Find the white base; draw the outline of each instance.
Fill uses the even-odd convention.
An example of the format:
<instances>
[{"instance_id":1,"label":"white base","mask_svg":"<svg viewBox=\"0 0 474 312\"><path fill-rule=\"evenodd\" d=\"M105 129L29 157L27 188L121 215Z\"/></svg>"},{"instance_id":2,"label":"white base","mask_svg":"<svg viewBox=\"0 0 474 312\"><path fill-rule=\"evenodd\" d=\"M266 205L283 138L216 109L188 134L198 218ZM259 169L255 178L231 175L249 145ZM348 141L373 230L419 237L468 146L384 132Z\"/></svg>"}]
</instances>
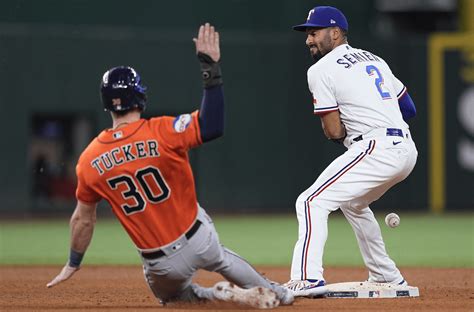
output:
<instances>
[{"instance_id":1,"label":"white base","mask_svg":"<svg viewBox=\"0 0 474 312\"><path fill-rule=\"evenodd\" d=\"M417 287L409 286L396 285L384 283L360 282L347 282L343 283L330 284L326 285L328 291L325 295L326 298L388 298L419 297L419 291Z\"/></svg>"}]
</instances>

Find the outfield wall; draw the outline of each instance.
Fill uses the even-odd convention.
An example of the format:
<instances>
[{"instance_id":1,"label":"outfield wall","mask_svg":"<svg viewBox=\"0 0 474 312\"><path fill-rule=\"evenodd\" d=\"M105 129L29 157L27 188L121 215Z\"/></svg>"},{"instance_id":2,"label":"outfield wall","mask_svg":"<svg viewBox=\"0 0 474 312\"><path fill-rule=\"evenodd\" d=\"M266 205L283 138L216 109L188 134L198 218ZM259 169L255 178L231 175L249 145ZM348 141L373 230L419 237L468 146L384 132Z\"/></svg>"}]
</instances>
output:
<instances>
[{"instance_id":1,"label":"outfield wall","mask_svg":"<svg viewBox=\"0 0 474 312\"><path fill-rule=\"evenodd\" d=\"M140 8L134 7L125 13L116 8L129 2L116 0L114 9L91 1L76 2L67 8L59 1L50 1L47 5L18 1L0 14L0 104L6 117L1 124L4 140L0 165L1 179L0 195L3 200L0 213L58 213L72 210L68 200L49 200L32 196L32 189L42 174L30 155L57 149L54 143L38 140L31 146L36 123L57 115L67 127L69 119L74 123L72 134L62 138L68 159L59 159L55 165L56 169L67 172L90 137L110 124L109 116L101 110L98 87L103 72L109 67L126 64L137 68L149 89L149 106L145 116L189 112L199 107L202 91L192 38L199 24L208 20L215 23L221 31L226 104L226 125L224 137L191 153L200 203L213 211L247 211L292 212L295 199L343 149L327 141L323 136L319 119L312 114L311 97L306 85L306 70L312 63L304 44L305 36L291 31L290 26L303 21L305 13L313 4L309 1L294 2L281 0L273 3L271 7L249 1L235 1L227 6L218 1L189 2L188 8L171 3L165 6L157 2L143 1ZM388 210L427 210L430 204L429 183L429 155L427 38L418 36L409 36L401 40L382 38L367 34L371 12L367 7L350 8L342 1L332 1L346 11L351 25L350 44L369 50L383 57L406 85L417 106L418 116L409 124L419 149L419 161L412 175L377 202L376 206ZM446 153L449 173L444 182L456 191L448 191L445 206L455 209L473 208L473 168L462 166L456 148ZM445 139L454 143L461 136L472 142L474 135L456 118L449 114L448 129L458 129L455 133L449 132ZM458 84L451 78L450 97L457 106L458 97L469 88L469 84ZM465 59L455 55L455 64L447 69L450 78L456 76ZM87 4L95 9L87 10Z\"/></svg>"}]
</instances>

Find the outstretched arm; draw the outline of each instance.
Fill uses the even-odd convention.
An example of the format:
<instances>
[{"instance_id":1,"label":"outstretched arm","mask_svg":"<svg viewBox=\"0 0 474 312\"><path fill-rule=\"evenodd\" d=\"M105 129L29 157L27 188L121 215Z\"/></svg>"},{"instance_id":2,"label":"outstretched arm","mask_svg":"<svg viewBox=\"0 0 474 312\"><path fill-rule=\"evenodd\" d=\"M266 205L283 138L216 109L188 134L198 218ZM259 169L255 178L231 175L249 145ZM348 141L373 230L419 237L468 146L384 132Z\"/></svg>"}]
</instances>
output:
<instances>
[{"instance_id":1,"label":"outstretched arm","mask_svg":"<svg viewBox=\"0 0 474 312\"><path fill-rule=\"evenodd\" d=\"M219 63L220 57L219 33L208 22L204 25L200 26L198 37L193 39L195 43L197 56L200 62L203 81L204 91L201 106L199 113L199 122L202 141L206 142L222 136L224 131L224 100L222 84L223 84L221 71Z\"/></svg>"},{"instance_id":2,"label":"outstretched arm","mask_svg":"<svg viewBox=\"0 0 474 312\"><path fill-rule=\"evenodd\" d=\"M70 222L71 240L70 257L68 263L64 266L62 270L51 282L47 284L48 289L70 278L75 272L79 270L82 259L91 241L96 219L96 208L97 204L88 204L78 201L76 208L71 218Z\"/></svg>"}]
</instances>

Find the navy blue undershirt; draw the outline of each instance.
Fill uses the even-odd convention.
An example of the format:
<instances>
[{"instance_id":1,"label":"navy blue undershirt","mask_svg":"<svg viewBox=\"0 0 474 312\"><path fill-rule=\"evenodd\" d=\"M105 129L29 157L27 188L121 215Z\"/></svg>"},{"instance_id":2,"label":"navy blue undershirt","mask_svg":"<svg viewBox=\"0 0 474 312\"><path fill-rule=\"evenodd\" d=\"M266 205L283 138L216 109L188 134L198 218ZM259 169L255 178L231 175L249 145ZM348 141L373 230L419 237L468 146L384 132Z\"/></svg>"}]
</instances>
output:
<instances>
[{"instance_id":1,"label":"navy blue undershirt","mask_svg":"<svg viewBox=\"0 0 474 312\"><path fill-rule=\"evenodd\" d=\"M400 109L404 120L406 121L407 120L414 117L416 114L416 110L415 105L408 92L406 92L398 99Z\"/></svg>"},{"instance_id":2,"label":"navy blue undershirt","mask_svg":"<svg viewBox=\"0 0 474 312\"><path fill-rule=\"evenodd\" d=\"M205 89L202 100L201 107L199 111L199 123L201 134L201 138L203 142L206 142L217 138L223 135L224 131L224 103L223 86L219 85Z\"/></svg>"}]
</instances>

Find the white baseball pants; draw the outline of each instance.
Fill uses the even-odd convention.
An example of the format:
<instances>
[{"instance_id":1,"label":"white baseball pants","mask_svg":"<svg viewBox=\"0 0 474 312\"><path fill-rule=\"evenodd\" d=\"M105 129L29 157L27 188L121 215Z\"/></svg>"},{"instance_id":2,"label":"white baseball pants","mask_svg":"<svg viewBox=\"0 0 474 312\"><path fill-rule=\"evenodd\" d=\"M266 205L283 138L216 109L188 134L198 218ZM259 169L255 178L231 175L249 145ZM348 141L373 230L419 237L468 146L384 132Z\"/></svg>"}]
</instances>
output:
<instances>
[{"instance_id":1,"label":"white baseball pants","mask_svg":"<svg viewBox=\"0 0 474 312\"><path fill-rule=\"evenodd\" d=\"M286 290L278 284L272 283L255 270L248 262L232 251L221 245L212 220L200 206L197 218L203 223L192 238L188 240L184 235L179 239L163 248L165 255L155 259L146 259L142 257L144 276L153 294L163 302L184 301L195 301L203 299L215 300L212 288L202 287L192 282L195 272L200 269L219 273L229 281L243 288L249 288L260 286L273 290L280 299L285 298Z\"/></svg>"},{"instance_id":2,"label":"white baseball pants","mask_svg":"<svg viewBox=\"0 0 474 312\"><path fill-rule=\"evenodd\" d=\"M414 168L418 154L415 144L406 130L405 137L387 136L381 131L376 131L380 135L364 136L363 140L350 145L347 151L336 159L328 166L311 186L299 196L296 202L296 210L299 227L298 234L298 240L294 249L291 271L291 279L295 280L314 279L323 279L323 253L328 234L327 221L330 213L340 208L351 225L355 233L364 262L369 271L369 281L399 283L404 279L396 266L387 254L379 226L370 208L369 204L381 197L389 188L406 178Z\"/></svg>"}]
</instances>

